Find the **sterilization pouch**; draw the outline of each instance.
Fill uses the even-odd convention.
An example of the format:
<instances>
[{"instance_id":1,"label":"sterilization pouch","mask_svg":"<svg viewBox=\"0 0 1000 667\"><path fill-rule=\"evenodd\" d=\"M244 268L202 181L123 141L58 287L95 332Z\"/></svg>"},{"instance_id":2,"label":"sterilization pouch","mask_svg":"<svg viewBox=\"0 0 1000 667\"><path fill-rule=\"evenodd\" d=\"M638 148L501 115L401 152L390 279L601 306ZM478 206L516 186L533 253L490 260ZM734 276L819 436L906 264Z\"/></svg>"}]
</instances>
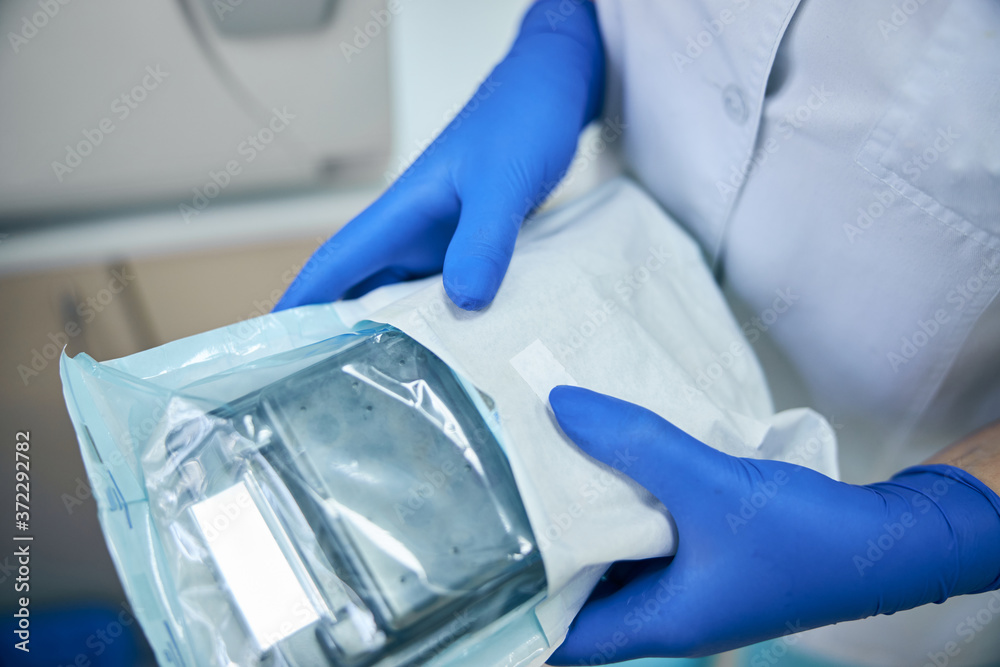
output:
<instances>
[{"instance_id":1,"label":"sterilization pouch","mask_svg":"<svg viewBox=\"0 0 1000 667\"><path fill-rule=\"evenodd\" d=\"M540 665L563 638L575 614L610 562L671 554L677 539L668 510L627 476L636 459L623 441L619 463L609 468L584 455L560 432L547 405L547 392L557 384L577 384L644 405L708 444L734 455L785 459L836 476L835 433L820 416L804 408L775 414L759 364L691 239L636 185L621 178L566 206L526 222L505 281L494 303L482 312L462 312L447 299L439 277L381 288L357 300L304 307L249 320L101 364L84 355L60 360L64 389L107 541L127 594L161 664L384 665Z\"/></svg>"}]
</instances>

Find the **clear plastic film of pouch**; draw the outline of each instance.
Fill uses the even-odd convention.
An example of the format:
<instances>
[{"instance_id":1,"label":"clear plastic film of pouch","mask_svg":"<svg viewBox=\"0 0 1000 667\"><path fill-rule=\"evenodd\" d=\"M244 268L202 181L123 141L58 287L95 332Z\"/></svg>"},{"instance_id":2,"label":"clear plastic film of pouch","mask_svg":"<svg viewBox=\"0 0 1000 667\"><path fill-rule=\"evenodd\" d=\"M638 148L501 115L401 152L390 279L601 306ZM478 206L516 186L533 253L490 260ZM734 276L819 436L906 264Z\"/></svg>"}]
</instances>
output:
<instances>
[{"instance_id":1,"label":"clear plastic film of pouch","mask_svg":"<svg viewBox=\"0 0 1000 667\"><path fill-rule=\"evenodd\" d=\"M615 180L567 207L539 216L525 226L501 292L490 309L471 314L451 306L437 278L378 289L362 299L271 314L101 364L84 355L60 360L64 389L108 544L131 604L162 665L505 666L540 665L562 640L573 617L610 562L671 554L677 540L668 511L626 475L587 458L559 431L547 407L546 392L557 383L577 384L643 404L712 446L736 455L785 459L836 475L834 434L826 421L808 409L774 413L760 368L692 241L646 195L626 180Z\"/></svg>"},{"instance_id":2,"label":"clear plastic film of pouch","mask_svg":"<svg viewBox=\"0 0 1000 667\"><path fill-rule=\"evenodd\" d=\"M545 569L506 457L494 432L498 421L480 394L419 343L391 326L369 327L245 364L189 385L184 392L166 393L93 363L84 382L100 393L96 406L111 422L132 416L128 408L113 415L131 391L161 402L148 437L126 455L100 453L89 426L84 429L87 454L118 462L103 471L101 486L117 497L115 519L143 533L108 535L120 565L137 558L137 567L122 567L126 583L156 560L146 582L161 581L172 663L306 666L424 665L459 639L487 627L496 632L507 613L539 600L545 589ZM126 479L143 498L139 503L118 491Z\"/></svg>"}]
</instances>

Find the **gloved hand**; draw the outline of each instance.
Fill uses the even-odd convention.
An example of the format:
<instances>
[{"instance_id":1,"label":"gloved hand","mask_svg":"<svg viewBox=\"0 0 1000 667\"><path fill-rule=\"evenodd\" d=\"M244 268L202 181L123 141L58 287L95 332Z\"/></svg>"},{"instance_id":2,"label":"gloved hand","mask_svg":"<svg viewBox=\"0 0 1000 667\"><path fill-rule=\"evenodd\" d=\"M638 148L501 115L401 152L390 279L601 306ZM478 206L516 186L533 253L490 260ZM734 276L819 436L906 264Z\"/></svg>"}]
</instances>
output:
<instances>
[{"instance_id":1,"label":"gloved hand","mask_svg":"<svg viewBox=\"0 0 1000 667\"><path fill-rule=\"evenodd\" d=\"M627 564L627 573L613 568L574 621L566 641L548 662L553 665L597 664L647 656L689 656L706 655L830 623L899 611L965 593L987 591L1000 587L1000 498L979 480L960 469L940 464L907 469L886 482L864 487L838 482L814 471L788 463L732 457L700 443L647 409L587 390L563 386L552 390L549 401L564 432L592 457L611 464L621 452L638 461L627 472L663 502L677 523L678 547L674 557Z\"/></svg>"},{"instance_id":2,"label":"gloved hand","mask_svg":"<svg viewBox=\"0 0 1000 667\"><path fill-rule=\"evenodd\" d=\"M274 310L356 296L384 284L430 275L443 270L444 287L455 304L466 309L479 309L491 302L507 269L523 217L541 203L565 173L575 151L579 132L599 112L603 95L604 69L603 52L593 3L588 0L540 0L528 10L511 50L446 129L382 196L316 251Z\"/></svg>"}]
</instances>

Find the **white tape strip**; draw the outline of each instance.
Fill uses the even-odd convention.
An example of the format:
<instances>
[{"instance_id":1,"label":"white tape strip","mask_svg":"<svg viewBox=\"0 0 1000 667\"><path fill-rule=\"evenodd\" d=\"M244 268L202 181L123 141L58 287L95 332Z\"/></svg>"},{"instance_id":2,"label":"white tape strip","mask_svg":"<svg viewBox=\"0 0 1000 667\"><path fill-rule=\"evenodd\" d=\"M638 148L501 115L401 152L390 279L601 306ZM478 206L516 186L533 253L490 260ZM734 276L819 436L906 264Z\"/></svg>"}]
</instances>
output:
<instances>
[{"instance_id":1,"label":"white tape strip","mask_svg":"<svg viewBox=\"0 0 1000 667\"><path fill-rule=\"evenodd\" d=\"M548 396L551 389L558 385L579 385L576 381L555 357L551 351L540 340L536 339L524 349L511 358L509 362L543 403L548 405Z\"/></svg>"},{"instance_id":2,"label":"white tape strip","mask_svg":"<svg viewBox=\"0 0 1000 667\"><path fill-rule=\"evenodd\" d=\"M192 506L191 511L205 538L220 575L260 649L266 649L305 626L320 620L317 613L245 484L242 481Z\"/></svg>"}]
</instances>

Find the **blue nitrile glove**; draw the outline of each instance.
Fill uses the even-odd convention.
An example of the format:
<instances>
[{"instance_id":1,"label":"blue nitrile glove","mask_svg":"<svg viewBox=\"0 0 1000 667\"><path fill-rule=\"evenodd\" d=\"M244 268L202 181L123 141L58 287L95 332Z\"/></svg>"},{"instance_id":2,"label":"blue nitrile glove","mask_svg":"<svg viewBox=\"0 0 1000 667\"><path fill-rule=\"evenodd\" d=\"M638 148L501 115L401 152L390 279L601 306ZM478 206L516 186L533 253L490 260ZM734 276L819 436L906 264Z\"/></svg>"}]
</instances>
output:
<instances>
[{"instance_id":1,"label":"blue nitrile glove","mask_svg":"<svg viewBox=\"0 0 1000 667\"><path fill-rule=\"evenodd\" d=\"M623 564L629 571L613 568L575 619L565 642L548 662L554 665L597 664L639 657L704 655L839 621L891 613L965 593L988 591L1000 587L1000 498L979 480L954 466L928 465L907 469L886 482L864 486L839 482L806 468L782 462L733 457L706 446L644 408L583 389L562 386L551 391L550 402L561 427L587 454L611 465L622 452L635 462L627 472L663 502L677 523L678 545L675 557Z\"/></svg>"},{"instance_id":2,"label":"blue nitrile glove","mask_svg":"<svg viewBox=\"0 0 1000 667\"><path fill-rule=\"evenodd\" d=\"M274 310L356 296L384 284L430 275L443 270L444 287L455 304L466 309L481 309L493 300L508 266L522 218L542 202L564 174L574 154L579 133L599 113L603 95L604 69L603 51L593 3L588 0L540 0L528 10L514 45L458 115L428 148L381 197L317 250Z\"/></svg>"}]
</instances>

